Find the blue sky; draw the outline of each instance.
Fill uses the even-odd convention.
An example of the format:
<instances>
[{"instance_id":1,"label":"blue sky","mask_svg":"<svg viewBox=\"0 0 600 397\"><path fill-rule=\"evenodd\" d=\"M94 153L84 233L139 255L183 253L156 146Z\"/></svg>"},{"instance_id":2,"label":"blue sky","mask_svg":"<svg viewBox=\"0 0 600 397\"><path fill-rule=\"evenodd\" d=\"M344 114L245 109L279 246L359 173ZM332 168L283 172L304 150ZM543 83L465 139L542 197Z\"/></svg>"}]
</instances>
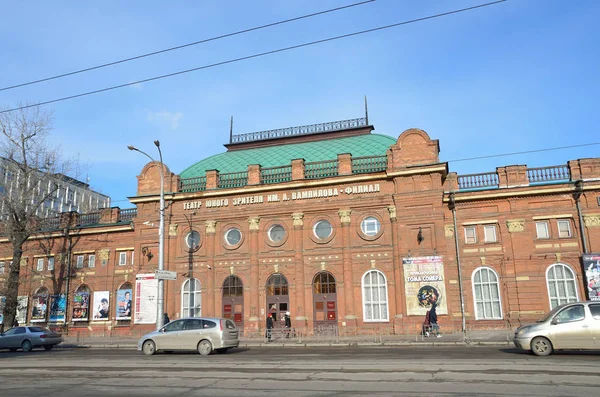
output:
<instances>
[{"instance_id":1,"label":"blue sky","mask_svg":"<svg viewBox=\"0 0 600 397\"><path fill-rule=\"evenodd\" d=\"M132 208L126 198L136 194L138 174L148 161L125 147L130 144L157 156L152 140L160 139L165 163L175 173L208 156L224 151L229 138L229 119L234 115L234 134L361 117L364 113L363 96L368 96L369 118L377 133L396 137L407 128L421 128L440 143L442 161L528 150L600 142L598 100L600 89L599 22L600 2L593 0L511 0L494 6L191 73L46 106L55 113L53 139L68 156L80 156L92 188L112 197L114 207ZM188 1L18 2L2 0L0 86L7 86L112 61L356 2L351 0L296 1L288 0L222 1ZM484 3L473 0L437 1L379 0L365 5L53 81L0 92L0 106L14 107L19 101L35 103L303 43ZM522 163L532 167L563 164L572 159L600 156L599 145L541 153L450 163L450 170L461 174L494 171L497 166Z\"/></svg>"}]
</instances>

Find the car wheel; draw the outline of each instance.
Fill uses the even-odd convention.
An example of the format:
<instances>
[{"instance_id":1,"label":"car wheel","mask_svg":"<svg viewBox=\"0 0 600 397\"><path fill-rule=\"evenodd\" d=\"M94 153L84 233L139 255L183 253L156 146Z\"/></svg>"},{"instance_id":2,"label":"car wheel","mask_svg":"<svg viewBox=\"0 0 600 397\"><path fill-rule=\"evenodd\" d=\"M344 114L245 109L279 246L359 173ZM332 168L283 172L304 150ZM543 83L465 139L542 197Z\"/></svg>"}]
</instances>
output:
<instances>
[{"instance_id":1,"label":"car wheel","mask_svg":"<svg viewBox=\"0 0 600 397\"><path fill-rule=\"evenodd\" d=\"M543 337L535 337L531 343L531 350L535 355L540 356L548 356L553 352L553 348L551 342L547 338Z\"/></svg>"},{"instance_id":2,"label":"car wheel","mask_svg":"<svg viewBox=\"0 0 600 397\"><path fill-rule=\"evenodd\" d=\"M212 344L207 340L203 340L201 341L200 341L197 347L198 353L204 356L209 355L212 351Z\"/></svg>"},{"instance_id":3,"label":"car wheel","mask_svg":"<svg viewBox=\"0 0 600 397\"><path fill-rule=\"evenodd\" d=\"M16 352L17 350L17 348L10 348L9 350L12 352Z\"/></svg>"},{"instance_id":4,"label":"car wheel","mask_svg":"<svg viewBox=\"0 0 600 397\"><path fill-rule=\"evenodd\" d=\"M156 350L156 347L154 342L150 340L148 340L143 343L142 350L145 355L151 355L155 354Z\"/></svg>"},{"instance_id":5,"label":"car wheel","mask_svg":"<svg viewBox=\"0 0 600 397\"><path fill-rule=\"evenodd\" d=\"M21 347L24 353L25 352L30 352L32 349L32 345L30 341L29 340L25 340L24 342L23 340Z\"/></svg>"},{"instance_id":6,"label":"car wheel","mask_svg":"<svg viewBox=\"0 0 600 397\"><path fill-rule=\"evenodd\" d=\"M225 353L230 349L226 348L220 348L215 350L217 351L216 352L220 354L224 354Z\"/></svg>"},{"instance_id":7,"label":"car wheel","mask_svg":"<svg viewBox=\"0 0 600 397\"><path fill-rule=\"evenodd\" d=\"M44 348L47 352L48 351L53 349L54 345L45 345Z\"/></svg>"}]
</instances>

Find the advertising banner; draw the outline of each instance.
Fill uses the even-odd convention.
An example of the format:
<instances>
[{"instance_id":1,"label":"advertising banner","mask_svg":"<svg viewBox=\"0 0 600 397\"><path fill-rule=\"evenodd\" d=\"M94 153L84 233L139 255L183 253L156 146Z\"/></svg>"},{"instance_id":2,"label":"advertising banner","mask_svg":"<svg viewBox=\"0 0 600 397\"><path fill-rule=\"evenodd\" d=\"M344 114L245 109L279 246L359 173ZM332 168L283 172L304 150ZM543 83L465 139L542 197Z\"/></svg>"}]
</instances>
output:
<instances>
[{"instance_id":1,"label":"advertising banner","mask_svg":"<svg viewBox=\"0 0 600 397\"><path fill-rule=\"evenodd\" d=\"M17 299L17 323L22 325L27 323L27 318L28 296L18 296Z\"/></svg>"},{"instance_id":2,"label":"advertising banner","mask_svg":"<svg viewBox=\"0 0 600 397\"><path fill-rule=\"evenodd\" d=\"M89 317L89 303L90 293L86 291L82 292L76 292L74 296L72 314L72 321L88 321Z\"/></svg>"},{"instance_id":3,"label":"advertising banner","mask_svg":"<svg viewBox=\"0 0 600 397\"><path fill-rule=\"evenodd\" d=\"M116 309L117 313L116 320L131 320L132 303L131 299L132 293L132 289L121 289L117 291L117 304Z\"/></svg>"},{"instance_id":4,"label":"advertising banner","mask_svg":"<svg viewBox=\"0 0 600 397\"><path fill-rule=\"evenodd\" d=\"M0 296L0 325L3 321L4 315L5 302L6 300L5 296Z\"/></svg>"},{"instance_id":5,"label":"advertising banner","mask_svg":"<svg viewBox=\"0 0 600 397\"><path fill-rule=\"evenodd\" d=\"M441 256L428 256L426 257L410 257L402 259L403 264L405 287L407 310L407 315L420 315L424 316L430 308L433 301L437 300L438 304L437 309L437 314L447 314L447 303L445 287L445 279L443 262Z\"/></svg>"},{"instance_id":6,"label":"advertising banner","mask_svg":"<svg viewBox=\"0 0 600 397\"><path fill-rule=\"evenodd\" d=\"M93 320L109 320L109 312L110 304L109 306L110 295L110 291L95 291L93 297L94 310L93 315Z\"/></svg>"},{"instance_id":7,"label":"advertising banner","mask_svg":"<svg viewBox=\"0 0 600 397\"><path fill-rule=\"evenodd\" d=\"M582 258L583 259L583 263L585 278L585 284L587 288L587 293L590 301L600 301L600 253L596 253L594 254L584 254Z\"/></svg>"},{"instance_id":8,"label":"advertising banner","mask_svg":"<svg viewBox=\"0 0 600 397\"><path fill-rule=\"evenodd\" d=\"M44 294L41 295L37 294L32 296L32 300L31 323L42 322L46 322L47 317L48 301L48 296Z\"/></svg>"},{"instance_id":9,"label":"advertising banner","mask_svg":"<svg viewBox=\"0 0 600 397\"><path fill-rule=\"evenodd\" d=\"M138 274L136 277L135 312L134 323L139 324L152 324L157 322L157 304L158 282L155 278L155 273L149 274Z\"/></svg>"},{"instance_id":10,"label":"advertising banner","mask_svg":"<svg viewBox=\"0 0 600 397\"><path fill-rule=\"evenodd\" d=\"M50 315L49 322L60 322L64 323L66 316L66 294L62 294L58 295L51 295L51 304Z\"/></svg>"}]
</instances>

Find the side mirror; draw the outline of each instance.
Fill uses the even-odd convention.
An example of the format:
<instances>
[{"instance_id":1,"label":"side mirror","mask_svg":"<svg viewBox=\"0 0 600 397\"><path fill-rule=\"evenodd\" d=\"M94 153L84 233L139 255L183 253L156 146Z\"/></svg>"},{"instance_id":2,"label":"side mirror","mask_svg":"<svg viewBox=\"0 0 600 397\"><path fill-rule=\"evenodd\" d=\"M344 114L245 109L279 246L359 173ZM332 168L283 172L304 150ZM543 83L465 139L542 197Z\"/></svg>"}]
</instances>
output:
<instances>
[{"instance_id":1,"label":"side mirror","mask_svg":"<svg viewBox=\"0 0 600 397\"><path fill-rule=\"evenodd\" d=\"M560 321L556 318L554 318L551 322L552 325L557 325L559 322Z\"/></svg>"}]
</instances>

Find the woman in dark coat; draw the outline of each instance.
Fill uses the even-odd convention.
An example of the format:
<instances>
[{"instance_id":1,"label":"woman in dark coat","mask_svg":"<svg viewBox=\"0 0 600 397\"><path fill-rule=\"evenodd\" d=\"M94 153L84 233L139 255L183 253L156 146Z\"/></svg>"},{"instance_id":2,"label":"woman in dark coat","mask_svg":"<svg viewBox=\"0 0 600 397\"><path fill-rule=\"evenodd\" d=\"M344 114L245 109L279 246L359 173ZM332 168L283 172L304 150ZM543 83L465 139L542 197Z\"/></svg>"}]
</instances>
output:
<instances>
[{"instance_id":1,"label":"woman in dark coat","mask_svg":"<svg viewBox=\"0 0 600 397\"><path fill-rule=\"evenodd\" d=\"M437 338L441 337L440 333L439 332L439 326L437 322L438 320L436 311L437 305L437 299L433 296L431 308L429 312L429 320L432 332L433 334L434 332Z\"/></svg>"},{"instance_id":2,"label":"woman in dark coat","mask_svg":"<svg viewBox=\"0 0 600 397\"><path fill-rule=\"evenodd\" d=\"M266 322L266 326L267 332L266 330L267 336L267 341L270 342L272 341L272 331L274 327L274 322L271 314L269 313L267 316Z\"/></svg>"}]
</instances>

